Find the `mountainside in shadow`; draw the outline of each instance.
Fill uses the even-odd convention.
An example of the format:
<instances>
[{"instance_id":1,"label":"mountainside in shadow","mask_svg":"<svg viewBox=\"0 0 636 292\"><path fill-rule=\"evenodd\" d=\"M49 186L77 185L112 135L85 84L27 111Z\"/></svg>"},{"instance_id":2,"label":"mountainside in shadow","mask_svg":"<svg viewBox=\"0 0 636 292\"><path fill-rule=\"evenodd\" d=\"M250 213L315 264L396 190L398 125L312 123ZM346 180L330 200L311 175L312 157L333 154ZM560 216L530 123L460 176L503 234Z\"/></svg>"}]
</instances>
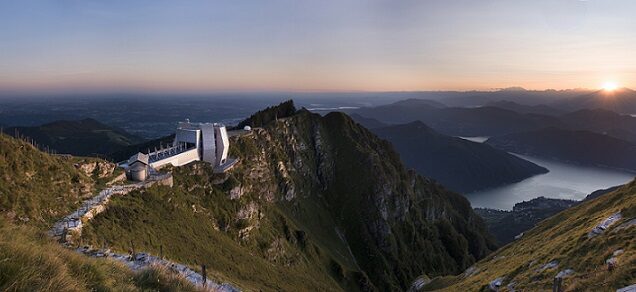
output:
<instances>
[{"instance_id":1,"label":"mountainside in shadow","mask_svg":"<svg viewBox=\"0 0 636 292\"><path fill-rule=\"evenodd\" d=\"M611 136L634 143L636 143L636 117L628 115L622 115L615 112L601 109L595 109L591 110L581 110L569 113L561 116L560 119L563 123L566 129L575 130L585 130L597 133Z\"/></svg>"},{"instance_id":2,"label":"mountainside in shadow","mask_svg":"<svg viewBox=\"0 0 636 292\"><path fill-rule=\"evenodd\" d=\"M98 246L105 243L115 250L127 251L132 240L138 249L158 254L160 246L165 256L190 265L204 264L215 278L247 290L406 290L413 278L420 274L443 275L459 273L496 248L482 221L463 196L446 190L435 182L405 169L391 145L357 124L344 113L332 113L322 116L301 109L287 117L269 118L278 109L269 109L264 117L253 116L252 120L269 121L249 133L231 138L230 156L239 158L241 163L225 175L214 174L205 162L172 169L175 187L153 187L113 199L112 206L87 224L82 234L84 242Z\"/></svg>"},{"instance_id":3,"label":"mountainside in shadow","mask_svg":"<svg viewBox=\"0 0 636 292\"><path fill-rule=\"evenodd\" d=\"M511 110L488 106L472 108L461 108L455 107L439 108L424 104L417 105L411 104L405 105L398 103L368 108L362 108L353 112L364 117L372 118L384 123L393 124L402 124L420 120L437 131L450 136L493 136L546 127L560 125L561 121L556 117L546 115L530 114L522 114Z\"/></svg>"},{"instance_id":4,"label":"mountainside in shadow","mask_svg":"<svg viewBox=\"0 0 636 292\"><path fill-rule=\"evenodd\" d=\"M635 283L636 277L634 270L636 266L636 181L632 181L614 191L581 203L540 222L537 226L527 232L519 239L507 245L480 261L460 275L447 277L438 277L420 287L419 291L443 290L448 291L546 291L552 290L555 276L561 278L562 291L615 291Z\"/></svg>"},{"instance_id":5,"label":"mountainside in shadow","mask_svg":"<svg viewBox=\"0 0 636 292\"><path fill-rule=\"evenodd\" d=\"M93 119L87 119L72 121L57 121L39 126L33 127L15 127L5 129L5 132L10 135L32 138L41 148L48 147L52 152L56 152L62 154L70 154L78 156L93 156L97 155L104 156L107 154L118 151L128 146L143 142L143 139L128 133L122 130L105 125Z\"/></svg>"},{"instance_id":6,"label":"mountainside in shadow","mask_svg":"<svg viewBox=\"0 0 636 292\"><path fill-rule=\"evenodd\" d=\"M393 124L402 124L420 120L437 131L446 135L467 137L476 136L494 136L541 129L549 127L554 127L571 130L585 130L608 135L632 142L636 141L636 117L618 114L609 110L599 109L584 109L566 113L558 114L559 109L541 105L528 106L512 102L504 101L489 104L485 106L467 108L447 107L434 107L426 103L414 103L408 100L401 102L374 107L362 108L352 113L368 119L374 119L382 123Z\"/></svg>"},{"instance_id":7,"label":"mountainside in shadow","mask_svg":"<svg viewBox=\"0 0 636 292\"><path fill-rule=\"evenodd\" d=\"M500 101L490 102L484 106L495 107L510 110L520 113L525 114L536 114L551 115L555 116L558 115L563 114L563 111L543 104L535 105L526 105L511 101L501 100Z\"/></svg>"},{"instance_id":8,"label":"mountainside in shadow","mask_svg":"<svg viewBox=\"0 0 636 292\"><path fill-rule=\"evenodd\" d=\"M392 143L406 166L414 169L424 176L432 178L450 189L460 192L469 192L519 181L537 174L546 173L548 170L533 163L487 145L440 134L419 121L407 124L371 129L374 133Z\"/></svg>"},{"instance_id":9,"label":"mountainside in shadow","mask_svg":"<svg viewBox=\"0 0 636 292\"><path fill-rule=\"evenodd\" d=\"M612 137L587 131L573 131L554 128L547 128L540 130L511 134L489 138L485 143L506 151L552 159L586 165L613 168L636 172L636 145L629 142Z\"/></svg>"}]
</instances>

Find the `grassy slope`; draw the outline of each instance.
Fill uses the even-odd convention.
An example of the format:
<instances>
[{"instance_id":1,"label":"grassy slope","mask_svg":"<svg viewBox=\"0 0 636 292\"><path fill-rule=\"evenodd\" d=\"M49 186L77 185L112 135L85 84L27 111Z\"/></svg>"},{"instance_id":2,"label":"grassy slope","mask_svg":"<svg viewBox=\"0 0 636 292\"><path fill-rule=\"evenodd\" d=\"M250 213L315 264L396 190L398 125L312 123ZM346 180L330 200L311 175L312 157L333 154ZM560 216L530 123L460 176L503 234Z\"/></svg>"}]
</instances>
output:
<instances>
[{"instance_id":1,"label":"grassy slope","mask_svg":"<svg viewBox=\"0 0 636 292\"><path fill-rule=\"evenodd\" d=\"M20 136L24 136L32 138L43 148L47 147L52 150L62 153L83 156L105 155L122 149L128 146L143 142L143 139L119 129L103 124L93 119L81 119L83 120L65 121L66 120L58 121L34 127L19 127L6 129L6 133L13 135L17 132Z\"/></svg>"},{"instance_id":2,"label":"grassy slope","mask_svg":"<svg viewBox=\"0 0 636 292\"><path fill-rule=\"evenodd\" d=\"M27 221L33 224L43 227L51 224L56 220L64 216L80 204L83 199L90 195L95 183L90 178L74 167L72 161L62 158L47 155L28 144L5 135L0 135L0 213L11 220Z\"/></svg>"},{"instance_id":3,"label":"grassy slope","mask_svg":"<svg viewBox=\"0 0 636 292\"><path fill-rule=\"evenodd\" d=\"M186 282L159 269L150 269L135 274L126 267L113 261L92 259L66 249L50 239L43 231L55 221L77 207L83 198L89 196L90 192L110 178L98 178L96 174L89 177L74 167L73 163L97 162L96 159L75 158L69 159L50 156L23 142L5 135L0 135L0 291L146 291L151 290L174 291L192 291L197 290Z\"/></svg>"},{"instance_id":4,"label":"grassy slope","mask_svg":"<svg viewBox=\"0 0 636 292\"><path fill-rule=\"evenodd\" d=\"M571 208L545 220L532 230L527 232L521 240L512 243L499 250L477 264L479 271L476 275L463 279L456 277L438 278L430 285L429 289L446 287L447 291L477 291L496 278L506 276L505 286L512 281L516 282L515 290L550 290L554 277L560 271L569 267L577 272L571 277L564 279L564 287L568 290L612 291L634 283L636 279L636 227L615 231L620 224L636 217L636 180L613 192ZM604 219L620 210L624 218L602 235L587 239L587 233ZM619 258L618 268L611 272L607 271L605 262L618 248L625 251ZM560 261L559 268L538 272L538 268L553 260Z\"/></svg>"},{"instance_id":5,"label":"grassy slope","mask_svg":"<svg viewBox=\"0 0 636 292\"><path fill-rule=\"evenodd\" d=\"M191 284L160 269L149 269L135 274L122 264L113 261L102 259L91 259L72 251L63 248L35 228L27 226L17 226L7 223L0 219L0 291L149 291L153 290L170 291L198 291Z\"/></svg>"},{"instance_id":6,"label":"grassy slope","mask_svg":"<svg viewBox=\"0 0 636 292\"><path fill-rule=\"evenodd\" d=\"M85 228L83 234L85 241L97 246L106 245L122 251L128 251L132 239L136 248L158 254L162 245L165 256L197 267L204 262L215 278L248 289L281 290L351 290L379 285L378 289L399 289L410 283L412 277L423 270L435 275L458 272L486 253L492 245L483 235L485 230L465 199L405 170L390 145L354 123L347 116L335 115L323 118L304 112L271 124L247 137L232 141L231 154L242 159L241 164L231 172L231 177L222 185L210 184L216 178L203 163L173 169L176 184L172 189L157 187L114 199L108 210L100 215ZM391 197L394 193L398 199L385 201L390 223L384 224L377 206L380 195ZM239 185L247 190L239 200L228 199L229 190ZM238 219L238 215L251 205L255 206L257 215L247 219ZM323 151L316 151L315 131L321 132ZM351 246L352 253L336 231L336 225ZM383 235L385 225L392 230L388 235ZM253 227L247 238L241 232ZM386 182L391 187L388 191L381 187ZM405 205L412 209L403 215ZM368 272L374 276L373 282L367 276Z\"/></svg>"},{"instance_id":7,"label":"grassy slope","mask_svg":"<svg viewBox=\"0 0 636 292\"><path fill-rule=\"evenodd\" d=\"M89 224L83 232L84 239L96 245L105 244L117 250L128 251L131 240L137 249L159 254L162 245L164 254L169 258L198 268L202 263L206 265L213 278L232 283L249 290L307 290L311 289L332 290L339 285L331 279L327 270L308 263L308 261L321 261L318 247L310 246L303 249L290 238L280 241L285 250L280 259L271 262L266 260L272 247L270 242L285 234L286 229L292 235L297 228L275 206L263 207L261 212L267 220L260 220L257 232L251 235L250 240L241 241L235 240L238 235L238 229L245 226L247 222L233 220L234 215L242 205L240 201L230 201L223 190L212 186L208 180L210 173L201 166L202 175L192 175L201 164L196 164L188 167L176 168L174 172L176 185L172 189L165 187L154 187L144 192L137 192L114 199L108 210ZM228 230L228 233L215 229L215 225Z\"/></svg>"}]
</instances>

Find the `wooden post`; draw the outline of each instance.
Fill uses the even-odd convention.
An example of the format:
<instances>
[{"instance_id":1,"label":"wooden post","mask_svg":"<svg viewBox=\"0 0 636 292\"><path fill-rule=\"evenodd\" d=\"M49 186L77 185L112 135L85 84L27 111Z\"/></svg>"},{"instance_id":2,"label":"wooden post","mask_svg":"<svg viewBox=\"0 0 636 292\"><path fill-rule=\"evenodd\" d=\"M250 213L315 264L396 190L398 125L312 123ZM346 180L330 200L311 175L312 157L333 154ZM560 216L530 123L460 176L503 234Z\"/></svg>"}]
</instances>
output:
<instances>
[{"instance_id":1,"label":"wooden post","mask_svg":"<svg viewBox=\"0 0 636 292\"><path fill-rule=\"evenodd\" d=\"M67 228L65 228L62 230L62 234L61 234L59 242L63 244L64 243L66 243L67 230L68 232Z\"/></svg>"},{"instance_id":2,"label":"wooden post","mask_svg":"<svg viewBox=\"0 0 636 292\"><path fill-rule=\"evenodd\" d=\"M132 258L134 262L135 259L135 249L134 244L132 240L130 240L131 249L132 253Z\"/></svg>"},{"instance_id":3,"label":"wooden post","mask_svg":"<svg viewBox=\"0 0 636 292\"><path fill-rule=\"evenodd\" d=\"M202 266L202 273L203 283L203 287L206 287L207 279L207 274L206 267L203 263Z\"/></svg>"},{"instance_id":4,"label":"wooden post","mask_svg":"<svg viewBox=\"0 0 636 292\"><path fill-rule=\"evenodd\" d=\"M562 281L563 279L559 277L555 277L554 279L553 286L553 292L563 292L562 285Z\"/></svg>"},{"instance_id":5,"label":"wooden post","mask_svg":"<svg viewBox=\"0 0 636 292\"><path fill-rule=\"evenodd\" d=\"M164 259L163 256L163 247L164 246L160 245L160 259L164 260L162 259Z\"/></svg>"}]
</instances>

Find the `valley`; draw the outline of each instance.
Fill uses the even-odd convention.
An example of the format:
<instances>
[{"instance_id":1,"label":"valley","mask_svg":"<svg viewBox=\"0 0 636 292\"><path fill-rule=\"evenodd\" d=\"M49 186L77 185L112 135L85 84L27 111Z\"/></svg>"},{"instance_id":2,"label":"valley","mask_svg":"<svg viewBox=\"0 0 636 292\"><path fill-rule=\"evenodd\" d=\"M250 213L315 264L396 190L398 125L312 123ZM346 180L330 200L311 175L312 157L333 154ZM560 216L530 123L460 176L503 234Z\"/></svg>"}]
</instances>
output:
<instances>
[{"instance_id":1,"label":"valley","mask_svg":"<svg viewBox=\"0 0 636 292\"><path fill-rule=\"evenodd\" d=\"M510 210L515 203L525 201L542 196L550 198L577 200L582 200L588 194L594 191L626 183L634 179L634 174L615 170L596 167L589 167L553 161L525 155L518 155L526 160L531 161L548 169L548 173L537 175L519 182L466 194L473 207L479 207Z\"/></svg>"},{"instance_id":2,"label":"valley","mask_svg":"<svg viewBox=\"0 0 636 292\"><path fill-rule=\"evenodd\" d=\"M206 266L209 285L223 291L244 290L293 290L299 288L329 290L367 290L406 289L422 272L426 275L422 289L464 284L460 278L448 278L492 261L491 252L500 252L497 244L518 245L513 237L523 238L551 217L578 204L571 201L536 198L542 197L579 200L595 190L626 183L633 179L633 174L595 167L574 165L522 155L510 154L486 144L487 137L455 138L439 133L420 122L390 126L376 120L353 115L356 121L369 126L370 132L343 113L316 114L303 109L297 110L291 101L258 112L238 125L257 125L250 135L231 136L231 155L240 158L240 164L228 174L215 174L202 162L163 169L174 181L173 186L157 185L126 191L126 195L111 196L98 212L89 211L90 219L81 219L81 232L72 232L66 245L89 257L109 257L131 268L131 273L145 273L160 266L182 278L196 289L202 288L202 265ZM463 196L448 190L437 182L457 187L442 179L431 180L416 173L435 178L436 174L417 167L418 158L425 165L433 163L429 171L448 171L451 178L472 178L476 175L516 167L535 170L509 182L500 178L489 188L485 178L478 179L482 189ZM108 156L123 158L133 153L171 141L171 136L122 146ZM455 166L449 159L441 160L446 153L459 159ZM458 172L470 164L473 174ZM478 209L473 213L474 206L501 210ZM393 270L392 274L378 273L385 269ZM110 189L122 189L120 182ZM104 141L101 146L109 147L110 141ZM135 261L129 260L132 248ZM415 168L408 171L402 164Z\"/></svg>"}]
</instances>

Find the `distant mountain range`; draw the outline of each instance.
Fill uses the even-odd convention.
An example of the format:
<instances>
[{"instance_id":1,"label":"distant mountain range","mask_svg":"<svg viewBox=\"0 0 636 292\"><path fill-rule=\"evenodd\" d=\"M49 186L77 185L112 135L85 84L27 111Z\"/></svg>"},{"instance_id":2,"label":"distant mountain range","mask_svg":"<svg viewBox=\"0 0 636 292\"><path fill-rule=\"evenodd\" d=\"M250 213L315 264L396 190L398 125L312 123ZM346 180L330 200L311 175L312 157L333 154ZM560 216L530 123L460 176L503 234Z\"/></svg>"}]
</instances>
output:
<instances>
[{"instance_id":1,"label":"distant mountain range","mask_svg":"<svg viewBox=\"0 0 636 292\"><path fill-rule=\"evenodd\" d=\"M575 97L557 101L552 105L567 110L596 109L603 109L625 114L636 114L636 91L626 88L623 88L610 91L601 90Z\"/></svg>"},{"instance_id":2,"label":"distant mountain range","mask_svg":"<svg viewBox=\"0 0 636 292\"><path fill-rule=\"evenodd\" d=\"M13 127L5 129L5 133L14 136L27 137L34 140L42 148L48 147L52 152L56 152L62 154L70 154L80 156L103 156L123 149L129 146L144 142L144 139L126 132L126 131L103 124L93 119L88 118L86 119L69 121L65 120L57 121L39 126L29 127Z\"/></svg>"},{"instance_id":3,"label":"distant mountain range","mask_svg":"<svg viewBox=\"0 0 636 292\"><path fill-rule=\"evenodd\" d=\"M431 106L428 102L417 103L411 102L407 104L396 103L370 108L363 108L353 112L362 116L375 119L388 124L402 124L417 121L421 121L438 131L451 136L493 136L560 124L558 118L545 115L523 114L511 110L494 107L486 107L468 108L452 107L440 108Z\"/></svg>"},{"instance_id":4,"label":"distant mountain range","mask_svg":"<svg viewBox=\"0 0 636 292\"><path fill-rule=\"evenodd\" d=\"M370 118L386 124L402 124L420 120L437 131L450 136L494 136L553 127L574 130L586 130L608 135L629 141L636 142L636 117L618 114L609 110L599 109L584 109L558 115L559 110L548 106L537 105L533 106L523 105L514 102L498 101L485 106L471 108L461 107L444 107L434 106L430 100L410 100L374 107L362 108L351 113ZM538 113L543 111L547 113Z\"/></svg>"},{"instance_id":5,"label":"distant mountain range","mask_svg":"<svg viewBox=\"0 0 636 292\"><path fill-rule=\"evenodd\" d=\"M585 165L607 167L636 172L636 144L606 135L585 131L576 131L553 128L542 129L493 137L488 139L485 143L507 151L575 163Z\"/></svg>"},{"instance_id":6,"label":"distant mountain range","mask_svg":"<svg viewBox=\"0 0 636 292\"><path fill-rule=\"evenodd\" d=\"M526 105L511 101L501 100L502 101L490 102L484 105L490 107L495 107L509 110L524 114L538 114L551 115L556 116L564 113L564 111L556 108L541 104L539 105Z\"/></svg>"},{"instance_id":7,"label":"distant mountain range","mask_svg":"<svg viewBox=\"0 0 636 292\"><path fill-rule=\"evenodd\" d=\"M522 159L501 150L496 149L491 146L441 134L435 131L421 122L417 121L407 124L391 126L371 129L375 134L391 142L407 167L413 168L422 175L435 179L443 185L455 191L462 192L469 192L519 181L537 174L549 172L548 170L531 162Z\"/></svg>"}]
</instances>

